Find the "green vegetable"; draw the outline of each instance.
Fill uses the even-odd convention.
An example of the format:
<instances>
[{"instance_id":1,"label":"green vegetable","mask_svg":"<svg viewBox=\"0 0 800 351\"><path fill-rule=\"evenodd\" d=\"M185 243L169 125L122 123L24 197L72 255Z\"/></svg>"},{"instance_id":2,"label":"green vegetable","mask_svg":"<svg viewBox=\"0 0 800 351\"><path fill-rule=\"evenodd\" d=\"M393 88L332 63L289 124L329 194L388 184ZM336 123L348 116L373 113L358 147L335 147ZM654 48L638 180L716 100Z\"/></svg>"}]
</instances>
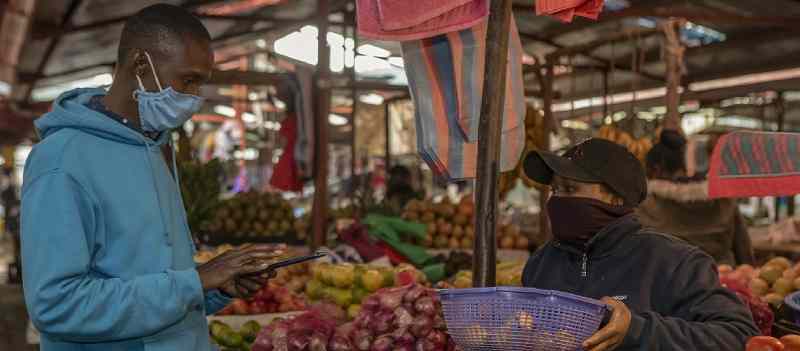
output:
<instances>
[{"instance_id":1,"label":"green vegetable","mask_svg":"<svg viewBox=\"0 0 800 351\"><path fill-rule=\"evenodd\" d=\"M243 337L245 341L249 342L253 342L256 338L257 335L261 329L261 325L257 322L252 320L245 323L240 330L240 333Z\"/></svg>"}]
</instances>

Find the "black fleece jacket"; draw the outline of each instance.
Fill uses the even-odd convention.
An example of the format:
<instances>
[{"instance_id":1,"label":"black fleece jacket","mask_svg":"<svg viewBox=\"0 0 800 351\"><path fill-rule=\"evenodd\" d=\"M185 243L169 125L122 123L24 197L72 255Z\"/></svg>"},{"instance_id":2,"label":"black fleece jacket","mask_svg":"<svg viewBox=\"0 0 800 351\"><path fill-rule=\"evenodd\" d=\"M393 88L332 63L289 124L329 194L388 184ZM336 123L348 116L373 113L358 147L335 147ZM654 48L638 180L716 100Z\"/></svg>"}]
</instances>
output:
<instances>
[{"instance_id":1,"label":"black fleece jacket","mask_svg":"<svg viewBox=\"0 0 800 351\"><path fill-rule=\"evenodd\" d=\"M563 291L597 299L608 296L624 302L632 313L631 325L623 344L617 351L661 351L665 350L696 351L743 351L747 339L759 333L747 308L735 295L720 285L713 259L702 251L676 238L642 229L635 215L628 215L602 230L581 250L555 242L549 242L530 258L523 273L523 286Z\"/></svg>"}]
</instances>

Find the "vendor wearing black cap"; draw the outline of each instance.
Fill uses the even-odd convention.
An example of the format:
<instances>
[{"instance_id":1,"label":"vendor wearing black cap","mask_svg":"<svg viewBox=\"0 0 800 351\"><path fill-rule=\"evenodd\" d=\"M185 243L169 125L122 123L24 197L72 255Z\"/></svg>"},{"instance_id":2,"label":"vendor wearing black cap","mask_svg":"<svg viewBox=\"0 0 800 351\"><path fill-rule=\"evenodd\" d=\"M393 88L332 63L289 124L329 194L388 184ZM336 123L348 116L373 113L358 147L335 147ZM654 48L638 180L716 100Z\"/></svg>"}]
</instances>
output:
<instances>
[{"instance_id":1,"label":"vendor wearing black cap","mask_svg":"<svg viewBox=\"0 0 800 351\"><path fill-rule=\"evenodd\" d=\"M733 351L743 350L747 339L758 334L750 313L735 295L720 285L713 259L700 250L672 237L643 229L633 212L634 208L645 199L648 190L645 173L639 161L623 147L603 139L590 139L570 149L562 156L546 152L532 152L524 159L524 169L529 179L552 186L552 194L546 209L550 217L553 239L529 259L523 274L523 286L562 291L604 300L613 310L609 322L583 344L586 351L629 350Z\"/></svg>"}]
</instances>

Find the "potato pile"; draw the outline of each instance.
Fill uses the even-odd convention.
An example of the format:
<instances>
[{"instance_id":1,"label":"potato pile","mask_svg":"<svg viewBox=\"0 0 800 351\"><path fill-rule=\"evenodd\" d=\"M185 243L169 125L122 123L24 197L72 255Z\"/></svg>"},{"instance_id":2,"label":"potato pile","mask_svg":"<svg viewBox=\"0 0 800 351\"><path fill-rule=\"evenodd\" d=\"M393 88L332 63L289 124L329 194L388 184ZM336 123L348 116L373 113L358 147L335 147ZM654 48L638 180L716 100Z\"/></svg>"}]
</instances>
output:
<instances>
[{"instance_id":1,"label":"potato pile","mask_svg":"<svg viewBox=\"0 0 800 351\"><path fill-rule=\"evenodd\" d=\"M474 233L474 216L475 206L471 195L465 195L458 204L451 203L447 198L437 203L429 201L410 200L406 206L402 218L411 221L415 221L426 224L428 232L426 238L418 243L426 247L458 249L458 248L469 249L473 247Z\"/></svg>"},{"instance_id":2,"label":"potato pile","mask_svg":"<svg viewBox=\"0 0 800 351\"><path fill-rule=\"evenodd\" d=\"M750 289L753 294L759 296L769 303L774 305L778 305L782 304L785 296L800 289L800 263L794 263L784 257L775 257L759 268L755 268L749 265L741 265L735 268L728 265L721 265L717 267L721 278L736 281Z\"/></svg>"},{"instance_id":3,"label":"potato pile","mask_svg":"<svg viewBox=\"0 0 800 351\"><path fill-rule=\"evenodd\" d=\"M405 220L416 221L427 225L428 232L426 238L417 243L426 247L442 249L472 249L475 234L474 227L475 206L471 195L466 195L456 204L445 198L439 202L413 200L408 203L402 215ZM510 249L527 250L529 245L529 239L521 234L519 227L513 224L499 223L496 234L499 249Z\"/></svg>"}]
</instances>

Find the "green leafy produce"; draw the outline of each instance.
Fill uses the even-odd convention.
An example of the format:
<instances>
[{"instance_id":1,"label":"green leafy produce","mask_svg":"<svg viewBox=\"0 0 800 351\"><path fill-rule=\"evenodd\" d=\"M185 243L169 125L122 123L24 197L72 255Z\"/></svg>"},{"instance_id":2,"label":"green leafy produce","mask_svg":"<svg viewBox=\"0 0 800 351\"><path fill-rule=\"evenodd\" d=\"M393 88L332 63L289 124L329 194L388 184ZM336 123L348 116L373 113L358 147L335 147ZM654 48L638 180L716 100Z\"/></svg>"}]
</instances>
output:
<instances>
[{"instance_id":1,"label":"green leafy produce","mask_svg":"<svg viewBox=\"0 0 800 351\"><path fill-rule=\"evenodd\" d=\"M221 178L223 175L223 164L217 159L213 159L205 164L198 162L183 162L178 165L180 178L181 193L186 211L189 225L192 231L199 231L204 226L210 225L209 221L212 217L218 206L221 189Z\"/></svg>"}]
</instances>

